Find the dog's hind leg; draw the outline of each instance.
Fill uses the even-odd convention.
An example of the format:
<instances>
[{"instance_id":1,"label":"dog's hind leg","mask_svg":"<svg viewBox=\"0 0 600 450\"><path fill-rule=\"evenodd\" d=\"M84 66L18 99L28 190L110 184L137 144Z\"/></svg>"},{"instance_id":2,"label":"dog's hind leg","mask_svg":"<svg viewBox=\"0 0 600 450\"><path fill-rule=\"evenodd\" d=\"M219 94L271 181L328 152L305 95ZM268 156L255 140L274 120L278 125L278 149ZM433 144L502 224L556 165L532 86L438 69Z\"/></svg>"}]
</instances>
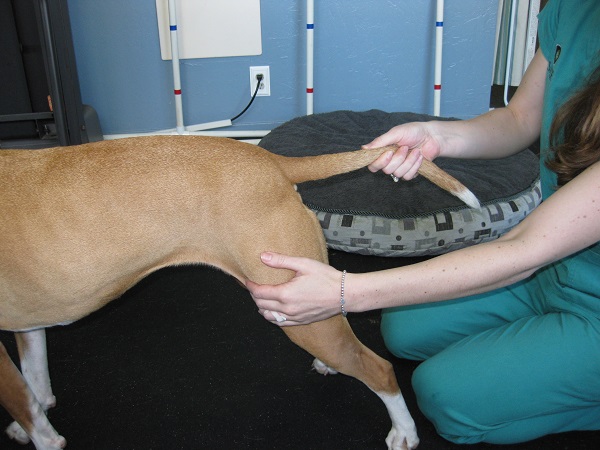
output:
<instances>
[{"instance_id":1,"label":"dog's hind leg","mask_svg":"<svg viewBox=\"0 0 600 450\"><path fill-rule=\"evenodd\" d=\"M360 342L351 329L346 319L340 314L329 319L304 326L282 327L282 329L291 340L316 358L315 365L316 370L323 369L327 373L339 372L360 380L379 396L386 406L392 422L392 427L387 437L386 442L390 450L410 450L416 448L419 442L414 422L407 408L397 382L393 367L391 363L380 357ZM283 282L283 278L276 281L271 278L270 282Z\"/></svg>"},{"instance_id":2,"label":"dog's hind leg","mask_svg":"<svg viewBox=\"0 0 600 450\"><path fill-rule=\"evenodd\" d=\"M28 443L26 435L32 440L37 450L57 450L66 447L66 440L56 432L47 419L44 408L40 403L36 395L26 380L10 358L3 344L0 342L0 402L19 425L12 424L7 430L9 436L22 443ZM35 355L31 361L43 354L45 360L45 345L42 353L26 347L32 344L36 345L40 343L40 338L43 337L45 342L45 336L35 331L33 337L26 336L24 341L19 346L19 351L25 350L26 367L32 368L29 358L31 354ZM19 343L20 338L16 338ZM33 353L28 353L31 349ZM22 347L23 343L27 346Z\"/></svg>"},{"instance_id":3,"label":"dog's hind leg","mask_svg":"<svg viewBox=\"0 0 600 450\"><path fill-rule=\"evenodd\" d=\"M330 319L305 326L287 327L282 328L292 341L309 352L329 368L362 381L381 398L388 410L392 423L392 428L386 440L389 449L397 450L412 449L416 448L419 442L414 422L409 413L398 385L391 363L380 357L361 343L352 331L346 319L340 315Z\"/></svg>"},{"instance_id":4,"label":"dog's hind leg","mask_svg":"<svg viewBox=\"0 0 600 450\"><path fill-rule=\"evenodd\" d=\"M419 441L416 432L413 420L409 412L400 390L396 393L376 392L386 406L392 422L392 428L386 439L386 443L390 449L403 448L411 449L416 447ZM338 371L330 367L316 357L313 363L313 368L319 373L324 375L337 374ZM402 444L404 440L406 445Z\"/></svg>"},{"instance_id":5,"label":"dog's hind leg","mask_svg":"<svg viewBox=\"0 0 600 450\"><path fill-rule=\"evenodd\" d=\"M415 449L419 441L414 422L407 409L398 385L392 365L362 344L354 334L347 320L340 314L329 319L303 326L282 327L287 336L296 344L311 354L329 368L362 381L384 401L392 421L392 428L386 441L389 449L396 450ZM241 270L245 277L258 283L277 284L288 281L295 275L290 271L270 268L259 262L260 251L268 250L312 258L327 263L327 250L321 227L315 215L302 205L297 196L295 205L293 199L270 208L268 213L261 215L261 220L265 223L250 224L255 230L269 222L278 225L269 227L270 232L245 241L234 249L238 252L236 261L244 265Z\"/></svg>"}]
</instances>

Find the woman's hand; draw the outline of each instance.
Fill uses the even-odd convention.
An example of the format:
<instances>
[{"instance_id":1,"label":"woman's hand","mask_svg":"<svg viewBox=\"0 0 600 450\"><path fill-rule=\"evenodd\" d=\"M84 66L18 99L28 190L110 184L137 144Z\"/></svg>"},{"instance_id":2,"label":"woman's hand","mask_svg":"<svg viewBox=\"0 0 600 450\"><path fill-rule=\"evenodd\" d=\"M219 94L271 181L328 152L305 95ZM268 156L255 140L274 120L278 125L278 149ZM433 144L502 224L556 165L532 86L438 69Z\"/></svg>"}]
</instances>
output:
<instances>
[{"instance_id":1,"label":"woman's hand","mask_svg":"<svg viewBox=\"0 0 600 450\"><path fill-rule=\"evenodd\" d=\"M393 155L387 152L382 155L375 161L368 168L373 172L380 170L395 177L409 180L415 177L424 157L430 161L439 156L441 146L438 140L433 137L432 130L435 125L431 122L414 122L400 125L393 128L363 147L365 148L374 148L395 145L399 148Z\"/></svg>"},{"instance_id":2,"label":"woman's hand","mask_svg":"<svg viewBox=\"0 0 600 450\"><path fill-rule=\"evenodd\" d=\"M289 269L296 272L295 277L288 282L278 285L260 285L248 280L246 285L258 307L261 314L268 320L280 326L306 324L326 319L341 313L340 304L341 273L330 266L308 258L294 257L269 252L261 254L261 259L268 267Z\"/></svg>"}]
</instances>

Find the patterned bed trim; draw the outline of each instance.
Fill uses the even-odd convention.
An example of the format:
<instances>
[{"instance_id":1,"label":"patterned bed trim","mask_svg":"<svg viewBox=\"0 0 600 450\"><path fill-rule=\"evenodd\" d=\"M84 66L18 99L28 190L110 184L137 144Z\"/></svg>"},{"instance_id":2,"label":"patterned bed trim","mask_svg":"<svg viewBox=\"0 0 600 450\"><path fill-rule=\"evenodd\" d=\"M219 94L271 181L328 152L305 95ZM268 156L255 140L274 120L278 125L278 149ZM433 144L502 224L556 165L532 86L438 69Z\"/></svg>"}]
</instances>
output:
<instances>
[{"instance_id":1,"label":"patterned bed trim","mask_svg":"<svg viewBox=\"0 0 600 450\"><path fill-rule=\"evenodd\" d=\"M456 211L449 211L412 218L400 219L391 219L381 217L331 213L313 209L322 227L329 248L362 254L390 257L423 256L437 255L465 247L493 240L506 233L533 211L541 202L540 180L536 180L529 188L512 198L502 200L483 206L477 210L466 208Z\"/></svg>"}]
</instances>

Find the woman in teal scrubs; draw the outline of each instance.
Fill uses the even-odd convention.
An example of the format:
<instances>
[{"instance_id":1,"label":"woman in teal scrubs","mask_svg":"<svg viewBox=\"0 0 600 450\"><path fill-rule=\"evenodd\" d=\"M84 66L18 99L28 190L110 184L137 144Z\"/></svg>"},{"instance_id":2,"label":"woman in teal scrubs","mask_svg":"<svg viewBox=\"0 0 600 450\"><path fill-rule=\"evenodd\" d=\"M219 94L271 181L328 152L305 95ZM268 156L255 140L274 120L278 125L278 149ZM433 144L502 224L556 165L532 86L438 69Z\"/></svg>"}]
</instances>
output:
<instances>
[{"instance_id":1,"label":"woman in teal scrubs","mask_svg":"<svg viewBox=\"0 0 600 450\"><path fill-rule=\"evenodd\" d=\"M414 177L423 157L498 158L513 154L541 137L541 180L544 201L530 216L498 240L452 252L415 265L365 274L347 274L345 280L345 310L350 313L383 308L381 331L387 346L395 356L425 361L414 371L413 384L420 408L444 438L457 443L517 443L560 431L600 429L600 161L600 69L600 3L596 0L551 0L539 15L539 49L509 105L467 121L414 123L397 126L367 146L374 147L397 144L398 152L382 156L370 168L407 179ZM340 313L340 273L331 267L311 260L267 253L262 258L269 266L294 270L297 277L279 287L247 284L264 318L282 326L310 323ZM288 320L278 323L272 311L284 316Z\"/></svg>"}]
</instances>

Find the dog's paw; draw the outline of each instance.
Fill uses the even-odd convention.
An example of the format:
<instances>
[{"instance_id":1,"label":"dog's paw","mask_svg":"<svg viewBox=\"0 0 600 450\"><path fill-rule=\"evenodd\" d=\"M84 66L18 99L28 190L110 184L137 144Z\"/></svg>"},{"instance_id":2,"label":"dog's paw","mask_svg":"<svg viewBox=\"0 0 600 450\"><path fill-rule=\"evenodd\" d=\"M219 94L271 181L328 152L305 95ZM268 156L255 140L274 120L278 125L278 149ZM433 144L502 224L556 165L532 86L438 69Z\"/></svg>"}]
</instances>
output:
<instances>
[{"instance_id":1,"label":"dog's paw","mask_svg":"<svg viewBox=\"0 0 600 450\"><path fill-rule=\"evenodd\" d=\"M416 432L416 428L409 429L392 427L386 439L386 443L389 450L412 450L416 449L419 443L419 439Z\"/></svg>"},{"instance_id":2,"label":"dog's paw","mask_svg":"<svg viewBox=\"0 0 600 450\"><path fill-rule=\"evenodd\" d=\"M40 403L45 411L48 411L50 409L55 407L57 403L56 398L52 393L48 393L50 394L45 395L43 400L40 400Z\"/></svg>"},{"instance_id":3,"label":"dog's paw","mask_svg":"<svg viewBox=\"0 0 600 450\"><path fill-rule=\"evenodd\" d=\"M7 427L5 431L8 436L12 439L19 443L24 445L29 443L30 439L28 435L22 427L15 421Z\"/></svg>"},{"instance_id":4,"label":"dog's paw","mask_svg":"<svg viewBox=\"0 0 600 450\"><path fill-rule=\"evenodd\" d=\"M312 365L315 370L319 373L325 375L334 375L338 373L337 371L331 368L317 358L315 358Z\"/></svg>"},{"instance_id":5,"label":"dog's paw","mask_svg":"<svg viewBox=\"0 0 600 450\"><path fill-rule=\"evenodd\" d=\"M412 450L417 448L419 441L415 424L409 412L403 397L400 391L395 394L377 393L384 402L389 412L392 423L392 427L386 439L388 450Z\"/></svg>"},{"instance_id":6,"label":"dog's paw","mask_svg":"<svg viewBox=\"0 0 600 450\"><path fill-rule=\"evenodd\" d=\"M65 438L55 433L55 436L50 437L46 437L39 439L33 439L36 449L55 450L61 450L66 448L67 442Z\"/></svg>"},{"instance_id":7,"label":"dog's paw","mask_svg":"<svg viewBox=\"0 0 600 450\"><path fill-rule=\"evenodd\" d=\"M57 434L55 430L51 427L42 429L42 432L34 432L31 438L20 425L15 421L10 424L5 430L7 435L18 443L24 445L33 442L36 449L53 450L60 450L65 448L67 443L65 438Z\"/></svg>"}]
</instances>

